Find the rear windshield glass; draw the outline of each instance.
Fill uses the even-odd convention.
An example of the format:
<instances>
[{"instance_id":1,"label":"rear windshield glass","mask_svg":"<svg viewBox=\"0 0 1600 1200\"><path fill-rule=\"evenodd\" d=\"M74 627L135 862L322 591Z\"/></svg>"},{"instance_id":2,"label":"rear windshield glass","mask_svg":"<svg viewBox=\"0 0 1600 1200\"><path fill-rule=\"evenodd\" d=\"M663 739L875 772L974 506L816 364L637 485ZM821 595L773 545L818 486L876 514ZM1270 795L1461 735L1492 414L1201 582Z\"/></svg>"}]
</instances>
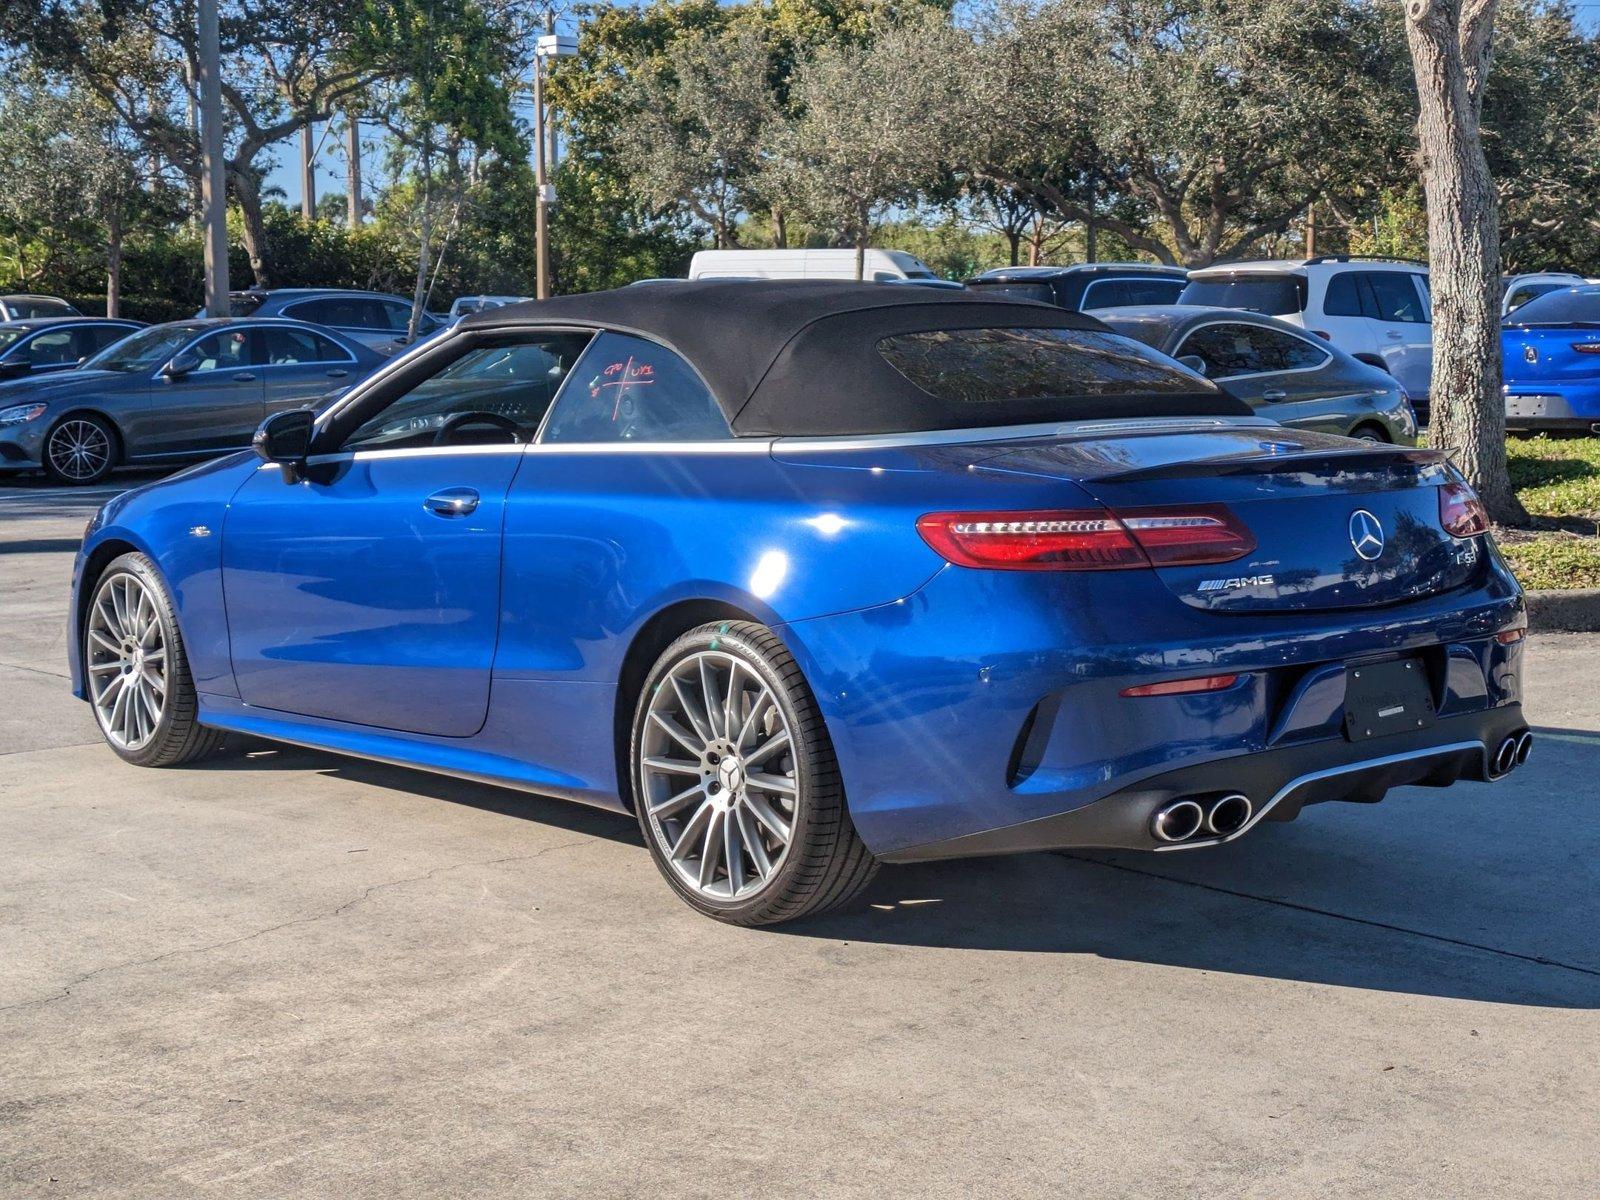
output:
<instances>
[{"instance_id":1,"label":"rear windshield glass","mask_svg":"<svg viewBox=\"0 0 1600 1200\"><path fill-rule=\"evenodd\" d=\"M1195 374L1129 338L1105 332L1058 328L972 328L904 333L877 342L880 354L915 386L939 400L964 405L990 405L1021 401L1062 400L1060 419L1094 417L1092 398L1135 395L1152 396L1203 393L1210 387ZM1236 407L1219 397L1217 413L1234 412Z\"/></svg>"},{"instance_id":2,"label":"rear windshield glass","mask_svg":"<svg viewBox=\"0 0 1600 1200\"><path fill-rule=\"evenodd\" d=\"M977 280L968 284L969 287L986 295L1006 296L1024 300L1053 303L1055 299L1051 286L1046 283L1029 283L1012 281L1004 282L989 282Z\"/></svg>"},{"instance_id":3,"label":"rear windshield glass","mask_svg":"<svg viewBox=\"0 0 1600 1200\"><path fill-rule=\"evenodd\" d=\"M1571 288L1545 294L1527 302L1507 317L1507 323L1514 325L1541 324L1564 325L1600 325L1600 288Z\"/></svg>"},{"instance_id":4,"label":"rear windshield glass","mask_svg":"<svg viewBox=\"0 0 1600 1200\"><path fill-rule=\"evenodd\" d=\"M1304 277L1291 275L1236 275L1193 279L1187 284L1178 300L1181 304L1232 308L1280 316L1300 313L1304 310L1306 299L1306 281Z\"/></svg>"}]
</instances>

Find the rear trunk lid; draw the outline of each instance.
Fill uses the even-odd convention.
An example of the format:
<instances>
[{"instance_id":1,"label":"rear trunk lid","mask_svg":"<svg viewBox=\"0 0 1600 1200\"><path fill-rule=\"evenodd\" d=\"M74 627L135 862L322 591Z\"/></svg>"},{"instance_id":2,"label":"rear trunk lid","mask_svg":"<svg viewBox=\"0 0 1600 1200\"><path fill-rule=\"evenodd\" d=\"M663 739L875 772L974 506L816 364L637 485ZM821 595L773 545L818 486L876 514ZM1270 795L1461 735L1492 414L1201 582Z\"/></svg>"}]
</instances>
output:
<instances>
[{"instance_id":1,"label":"rear trunk lid","mask_svg":"<svg viewBox=\"0 0 1600 1200\"><path fill-rule=\"evenodd\" d=\"M1502 330L1502 349L1504 380L1508 388L1523 390L1535 389L1540 385L1595 379L1600 376L1600 329L1569 326L1513 327Z\"/></svg>"},{"instance_id":2,"label":"rear trunk lid","mask_svg":"<svg viewBox=\"0 0 1600 1200\"><path fill-rule=\"evenodd\" d=\"M1223 503L1247 526L1257 542L1255 551L1228 563L1157 568L1161 581L1185 604L1215 612L1314 611L1394 604L1448 591L1471 582L1481 569L1481 538L1455 539L1441 525L1437 488L1449 478L1442 453L1376 445L1281 427L1237 427L1227 429L1064 439L1002 450L974 465L976 470L1070 479L1111 510Z\"/></svg>"}]
</instances>

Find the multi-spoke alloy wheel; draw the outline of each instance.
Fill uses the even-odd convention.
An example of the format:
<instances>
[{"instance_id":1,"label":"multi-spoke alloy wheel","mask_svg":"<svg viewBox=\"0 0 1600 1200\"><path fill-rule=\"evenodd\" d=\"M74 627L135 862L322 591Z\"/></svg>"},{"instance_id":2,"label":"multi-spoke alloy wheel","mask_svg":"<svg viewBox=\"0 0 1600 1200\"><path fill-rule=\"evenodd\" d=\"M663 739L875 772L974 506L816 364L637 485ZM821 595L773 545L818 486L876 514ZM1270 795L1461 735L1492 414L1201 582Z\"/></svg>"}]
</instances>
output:
<instances>
[{"instance_id":1,"label":"multi-spoke alloy wheel","mask_svg":"<svg viewBox=\"0 0 1600 1200\"><path fill-rule=\"evenodd\" d=\"M760 924L788 919L843 903L869 881L877 864L856 834L845 808L836 762L820 714L796 663L773 632L758 624L726 622L691 631L666 650L644 684L632 738L635 796L641 823L655 859L674 888L696 908L733 923Z\"/></svg>"},{"instance_id":2,"label":"multi-spoke alloy wheel","mask_svg":"<svg viewBox=\"0 0 1600 1200\"><path fill-rule=\"evenodd\" d=\"M169 596L152 562L141 554L127 553L111 562L97 580L81 624L84 685L105 739L122 758L142 766L168 766L197 759L220 745L222 735L197 723L198 702Z\"/></svg>"},{"instance_id":3,"label":"multi-spoke alloy wheel","mask_svg":"<svg viewBox=\"0 0 1600 1200\"><path fill-rule=\"evenodd\" d=\"M50 431L45 444L45 467L52 476L66 483L83 484L95 482L104 477L114 464L114 437L100 419L86 415L66 418Z\"/></svg>"},{"instance_id":4,"label":"multi-spoke alloy wheel","mask_svg":"<svg viewBox=\"0 0 1600 1200\"><path fill-rule=\"evenodd\" d=\"M647 815L673 869L688 886L720 901L748 896L766 885L787 854L793 834L796 794L792 735L770 687L738 657L727 652L706 650L675 663L650 699L641 765L643 797Z\"/></svg>"},{"instance_id":5,"label":"multi-spoke alloy wheel","mask_svg":"<svg viewBox=\"0 0 1600 1200\"><path fill-rule=\"evenodd\" d=\"M120 573L104 578L92 603L88 620L87 671L92 700L104 735L123 750L138 750L150 742L163 716L167 695L167 650L155 602L145 586L132 574Z\"/></svg>"}]
</instances>

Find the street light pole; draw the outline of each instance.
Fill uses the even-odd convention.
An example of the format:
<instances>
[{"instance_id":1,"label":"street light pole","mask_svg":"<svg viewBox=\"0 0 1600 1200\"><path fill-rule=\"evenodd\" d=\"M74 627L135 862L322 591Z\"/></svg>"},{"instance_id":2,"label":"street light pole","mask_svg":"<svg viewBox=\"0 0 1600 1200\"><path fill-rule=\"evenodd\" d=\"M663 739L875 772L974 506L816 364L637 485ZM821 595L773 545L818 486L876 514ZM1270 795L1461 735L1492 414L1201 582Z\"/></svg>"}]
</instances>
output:
<instances>
[{"instance_id":1,"label":"street light pole","mask_svg":"<svg viewBox=\"0 0 1600 1200\"><path fill-rule=\"evenodd\" d=\"M204 235L205 308L209 316L229 316L230 312L220 61L217 0L198 0L198 38L200 98L201 204Z\"/></svg>"},{"instance_id":2,"label":"street light pole","mask_svg":"<svg viewBox=\"0 0 1600 1200\"><path fill-rule=\"evenodd\" d=\"M551 165L548 161L549 144L546 128L547 117L544 99L544 78L547 60L577 55L577 41L575 37L548 32L538 37L535 49L533 89L535 114L536 246L536 299L546 299L549 295L549 209L555 198L555 188L546 179Z\"/></svg>"}]
</instances>

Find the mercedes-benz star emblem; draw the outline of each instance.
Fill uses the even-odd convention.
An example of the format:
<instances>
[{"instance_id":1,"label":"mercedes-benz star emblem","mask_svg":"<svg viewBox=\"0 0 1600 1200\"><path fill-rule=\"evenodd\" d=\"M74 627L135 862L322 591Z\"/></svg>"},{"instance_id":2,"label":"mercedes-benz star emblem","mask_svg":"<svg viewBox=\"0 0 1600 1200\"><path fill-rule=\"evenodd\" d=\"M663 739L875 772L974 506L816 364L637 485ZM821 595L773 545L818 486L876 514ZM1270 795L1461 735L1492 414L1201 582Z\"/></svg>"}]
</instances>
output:
<instances>
[{"instance_id":1,"label":"mercedes-benz star emblem","mask_svg":"<svg viewBox=\"0 0 1600 1200\"><path fill-rule=\"evenodd\" d=\"M1351 544L1360 558L1369 561L1375 560L1381 556L1385 546L1385 537L1382 525L1378 518L1368 510L1359 509L1352 513L1349 523L1349 533Z\"/></svg>"}]
</instances>

